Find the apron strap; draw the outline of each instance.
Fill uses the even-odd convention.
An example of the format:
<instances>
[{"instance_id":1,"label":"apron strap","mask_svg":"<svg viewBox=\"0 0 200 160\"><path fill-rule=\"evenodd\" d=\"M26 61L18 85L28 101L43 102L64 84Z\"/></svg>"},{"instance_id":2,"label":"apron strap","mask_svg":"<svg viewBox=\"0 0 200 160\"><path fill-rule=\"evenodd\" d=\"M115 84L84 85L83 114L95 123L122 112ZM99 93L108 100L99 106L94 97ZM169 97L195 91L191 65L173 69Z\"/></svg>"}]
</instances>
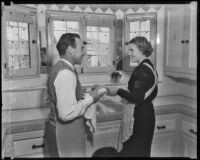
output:
<instances>
[{"instance_id":1,"label":"apron strap","mask_svg":"<svg viewBox=\"0 0 200 160\"><path fill-rule=\"evenodd\" d=\"M143 99L145 99L152 93L156 86L158 82L158 77L156 73L156 69L155 71L152 66L147 63L142 63L152 70L153 74L154 74L155 80L153 85L145 94L145 98Z\"/></svg>"}]
</instances>

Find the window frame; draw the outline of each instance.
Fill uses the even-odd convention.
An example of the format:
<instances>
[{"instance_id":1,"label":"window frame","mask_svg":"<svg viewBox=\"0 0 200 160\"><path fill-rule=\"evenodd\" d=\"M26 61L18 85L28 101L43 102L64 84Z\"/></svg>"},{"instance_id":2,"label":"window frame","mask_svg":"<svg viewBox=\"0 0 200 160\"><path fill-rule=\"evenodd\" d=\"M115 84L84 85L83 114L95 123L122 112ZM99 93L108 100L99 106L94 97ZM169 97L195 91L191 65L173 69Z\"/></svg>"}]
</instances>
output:
<instances>
[{"instance_id":1,"label":"window frame","mask_svg":"<svg viewBox=\"0 0 200 160\"><path fill-rule=\"evenodd\" d=\"M86 36L87 30L87 26L92 25L100 27L108 27L110 30L109 34L110 50L111 57L113 57L112 59L114 60L114 29L115 25L114 21L115 19L114 15L109 15L97 13L85 13L84 18L84 38L87 42L87 34ZM84 57L83 62L83 66L84 72L95 72L99 73L104 72L104 73L106 72L113 67L112 63L111 61L111 66L99 67L86 67L86 61ZM86 22L88 21L88 18L90 22ZM101 23L103 21L106 23Z\"/></svg>"},{"instance_id":2,"label":"window frame","mask_svg":"<svg viewBox=\"0 0 200 160\"><path fill-rule=\"evenodd\" d=\"M64 11L50 10L46 10L46 27L47 45L47 62L48 72L50 71L52 67L56 62L53 62L53 56L55 55L54 50L55 49L56 49L54 45L55 45L54 40L53 25L53 21L56 20L76 21L79 22L79 34L82 40L83 38L83 18L83 14L82 12ZM80 67L75 66L78 73L82 72L81 71L82 65L78 66Z\"/></svg>"},{"instance_id":3,"label":"window frame","mask_svg":"<svg viewBox=\"0 0 200 160\"><path fill-rule=\"evenodd\" d=\"M79 32L80 36L83 41L86 41L86 27L88 23L86 22L88 17L89 18L93 20L92 21L90 24L96 24L100 25L98 18L101 20L102 20L106 21L106 25L102 25L99 27L108 27L112 29L110 31L111 53L113 57L114 55L114 15L110 15L98 13L89 13L70 11L64 11L50 10L46 10L46 22L47 42L48 64L48 71L52 69L50 68L54 65L52 64L53 56L53 51L55 48L56 47L51 44L54 44L53 33L53 20L69 20L78 21L79 23ZM86 61L87 60L83 59L83 62L78 68L75 64L76 69L78 73L85 73L102 72L106 72L108 71L108 67L86 67ZM107 25L107 22L111 23L110 21L111 17L110 19L111 16L113 20L113 25L111 26ZM87 44L85 47L87 48Z\"/></svg>"},{"instance_id":4,"label":"window frame","mask_svg":"<svg viewBox=\"0 0 200 160\"><path fill-rule=\"evenodd\" d=\"M37 21L37 13L35 8L28 7L17 5L12 4L11 6L4 6L2 7L3 11L2 22L2 33L6 33L2 35L2 39L4 39L4 43L2 43L3 47L3 52L4 56L3 63L3 78L6 79L17 79L31 77L38 77L40 72L39 67L39 39ZM8 44L7 35L6 21L13 21L13 17L6 14L9 12L13 12L17 14L26 15L32 16L33 17L31 22L29 24L29 19L24 20L28 22L29 41L29 44L30 68L11 69L9 66L9 57ZM17 21L17 20L14 22L25 22L23 21Z\"/></svg>"},{"instance_id":5,"label":"window frame","mask_svg":"<svg viewBox=\"0 0 200 160\"><path fill-rule=\"evenodd\" d=\"M153 48L153 52L151 56L149 58L152 62L156 69L157 50L156 42L157 40L157 14L156 12L152 12L150 13L143 13L125 14L124 17L124 28L125 28L123 33L123 39L124 41L122 47L123 45L123 53L124 51L123 58L123 71L127 72L131 72L134 70L135 66L130 66L130 59L127 52L127 46L125 46L125 42L129 41L130 40L129 37L130 32L129 28L130 22L132 22L134 20L139 19L141 22L143 18L144 19L150 20L150 43L151 43Z\"/></svg>"}]
</instances>

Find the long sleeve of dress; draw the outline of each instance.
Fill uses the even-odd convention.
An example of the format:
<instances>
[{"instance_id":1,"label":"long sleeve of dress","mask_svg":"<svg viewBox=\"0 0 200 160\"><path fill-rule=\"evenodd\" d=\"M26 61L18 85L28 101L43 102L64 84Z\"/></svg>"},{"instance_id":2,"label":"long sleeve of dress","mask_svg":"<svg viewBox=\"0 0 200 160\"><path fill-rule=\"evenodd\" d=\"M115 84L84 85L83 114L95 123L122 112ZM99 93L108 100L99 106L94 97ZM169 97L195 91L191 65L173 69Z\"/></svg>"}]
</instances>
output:
<instances>
[{"instance_id":1,"label":"long sleeve of dress","mask_svg":"<svg viewBox=\"0 0 200 160\"><path fill-rule=\"evenodd\" d=\"M144 100L145 94L149 89L153 86L155 78L152 71L148 67L144 65L139 65L141 66L136 67L128 83L128 91L123 89L118 89L117 94L121 97L126 99L133 103L138 104L142 102Z\"/></svg>"}]
</instances>

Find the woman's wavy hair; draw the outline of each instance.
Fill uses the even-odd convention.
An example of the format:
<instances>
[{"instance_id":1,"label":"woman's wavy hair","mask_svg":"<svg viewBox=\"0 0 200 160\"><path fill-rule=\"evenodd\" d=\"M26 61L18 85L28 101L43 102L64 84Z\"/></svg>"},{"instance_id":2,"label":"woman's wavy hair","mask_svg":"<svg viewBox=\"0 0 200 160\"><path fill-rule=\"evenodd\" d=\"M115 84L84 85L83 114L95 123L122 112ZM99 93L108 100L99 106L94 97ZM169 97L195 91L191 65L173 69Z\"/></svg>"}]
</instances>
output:
<instances>
[{"instance_id":1,"label":"woman's wavy hair","mask_svg":"<svg viewBox=\"0 0 200 160\"><path fill-rule=\"evenodd\" d=\"M147 57L148 57L152 54L153 50L151 43L144 37L140 36L138 36L132 39L128 42L125 43L126 45L131 44L135 44L142 53Z\"/></svg>"}]
</instances>

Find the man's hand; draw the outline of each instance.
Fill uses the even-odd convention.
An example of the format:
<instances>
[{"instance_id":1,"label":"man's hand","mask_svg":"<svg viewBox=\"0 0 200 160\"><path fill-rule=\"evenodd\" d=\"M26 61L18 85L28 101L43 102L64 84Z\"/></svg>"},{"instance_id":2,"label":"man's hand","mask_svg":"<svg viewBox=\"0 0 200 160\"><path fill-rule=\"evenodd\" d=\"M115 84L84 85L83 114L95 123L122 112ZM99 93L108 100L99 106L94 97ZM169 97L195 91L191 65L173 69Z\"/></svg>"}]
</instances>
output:
<instances>
[{"instance_id":1,"label":"man's hand","mask_svg":"<svg viewBox=\"0 0 200 160\"><path fill-rule=\"evenodd\" d=\"M118 88L114 87L106 87L107 91L107 95L110 96L116 96L117 94Z\"/></svg>"},{"instance_id":2,"label":"man's hand","mask_svg":"<svg viewBox=\"0 0 200 160\"><path fill-rule=\"evenodd\" d=\"M93 89L95 90L91 91L90 95L93 97L94 101L95 104L105 93L103 92L99 92L98 89Z\"/></svg>"}]
</instances>

